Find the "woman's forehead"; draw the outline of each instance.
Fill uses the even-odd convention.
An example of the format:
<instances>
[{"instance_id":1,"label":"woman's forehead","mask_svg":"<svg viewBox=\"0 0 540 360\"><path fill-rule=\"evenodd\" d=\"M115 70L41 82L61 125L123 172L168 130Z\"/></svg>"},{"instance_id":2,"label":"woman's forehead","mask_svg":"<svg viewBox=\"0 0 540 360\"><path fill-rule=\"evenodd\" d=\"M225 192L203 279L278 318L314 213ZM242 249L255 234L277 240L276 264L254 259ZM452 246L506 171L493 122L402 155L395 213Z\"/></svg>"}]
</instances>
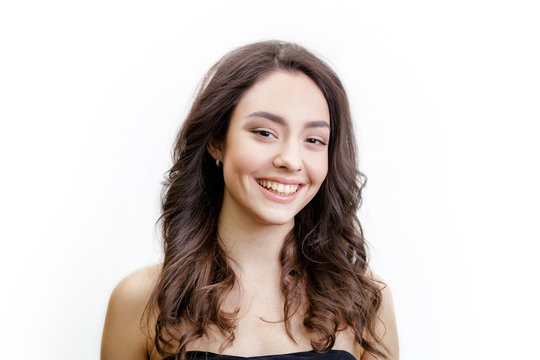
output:
<instances>
[{"instance_id":1,"label":"woman's forehead","mask_svg":"<svg viewBox=\"0 0 540 360\"><path fill-rule=\"evenodd\" d=\"M298 119L304 119L307 121L321 121L330 124L330 116L327 102L325 96L313 80L306 75L300 72L294 72L276 71L257 82L242 96L233 113L233 118L235 115L243 118L255 116L252 114L267 114L266 118L273 120L294 121Z\"/></svg>"}]
</instances>

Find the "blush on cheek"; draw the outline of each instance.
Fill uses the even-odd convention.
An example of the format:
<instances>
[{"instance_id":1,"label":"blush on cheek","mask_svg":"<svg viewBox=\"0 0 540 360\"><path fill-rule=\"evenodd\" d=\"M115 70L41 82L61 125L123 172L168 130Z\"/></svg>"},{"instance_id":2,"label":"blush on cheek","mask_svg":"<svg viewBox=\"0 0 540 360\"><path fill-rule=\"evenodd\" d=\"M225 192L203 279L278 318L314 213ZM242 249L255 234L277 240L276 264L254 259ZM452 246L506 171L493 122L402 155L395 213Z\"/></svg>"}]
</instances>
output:
<instances>
[{"instance_id":1,"label":"blush on cheek","mask_svg":"<svg viewBox=\"0 0 540 360\"><path fill-rule=\"evenodd\" d=\"M317 184L321 184L325 179L327 175L328 169L327 162L324 160L317 159L313 161L314 166L310 166L306 169L312 180L312 183Z\"/></svg>"}]
</instances>

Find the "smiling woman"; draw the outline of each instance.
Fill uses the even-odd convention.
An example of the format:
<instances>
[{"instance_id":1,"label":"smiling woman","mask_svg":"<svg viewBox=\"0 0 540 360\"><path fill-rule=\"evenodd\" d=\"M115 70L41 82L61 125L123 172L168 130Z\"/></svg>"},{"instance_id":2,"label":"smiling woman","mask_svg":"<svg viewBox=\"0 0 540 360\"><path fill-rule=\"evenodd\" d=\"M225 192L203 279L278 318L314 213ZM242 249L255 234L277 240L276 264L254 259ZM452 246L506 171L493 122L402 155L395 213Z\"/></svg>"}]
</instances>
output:
<instances>
[{"instance_id":1,"label":"smiling woman","mask_svg":"<svg viewBox=\"0 0 540 360\"><path fill-rule=\"evenodd\" d=\"M327 103L322 92L310 78L302 73L294 73L283 71L274 71L256 83L239 101L232 114L225 140L219 143L213 143L208 149L213 158L222 159L225 188L219 222L228 223L230 218L235 217L242 220L243 227L249 227L249 232L256 231L260 225L282 225L288 233L294 226L294 216L309 203L318 191L327 174L328 154L327 148L330 119Z\"/></svg>"},{"instance_id":2,"label":"smiling woman","mask_svg":"<svg viewBox=\"0 0 540 360\"><path fill-rule=\"evenodd\" d=\"M177 138L172 167L168 173L163 196L161 221L165 255L163 264L137 271L119 284L111 296L102 340L102 359L176 359L262 357L273 359L398 359L397 336L391 297L388 287L369 270L363 233L356 212L360 204L363 178L356 165L356 148L347 98L342 84L330 67L304 48L290 43L271 41L248 45L225 55L208 73Z\"/></svg>"}]
</instances>

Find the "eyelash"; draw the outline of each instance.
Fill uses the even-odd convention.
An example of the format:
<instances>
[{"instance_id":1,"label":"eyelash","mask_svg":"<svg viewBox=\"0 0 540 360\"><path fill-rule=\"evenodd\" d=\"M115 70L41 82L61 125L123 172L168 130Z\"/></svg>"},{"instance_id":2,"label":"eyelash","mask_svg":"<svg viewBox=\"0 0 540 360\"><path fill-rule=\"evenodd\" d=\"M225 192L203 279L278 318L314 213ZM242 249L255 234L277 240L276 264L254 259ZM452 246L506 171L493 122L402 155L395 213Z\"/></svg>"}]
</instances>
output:
<instances>
[{"instance_id":1,"label":"eyelash","mask_svg":"<svg viewBox=\"0 0 540 360\"><path fill-rule=\"evenodd\" d=\"M310 138L306 140L308 143L313 144L317 144L317 143L325 146L326 145L328 144L326 143L321 140L314 138ZM309 141L311 140L315 141L313 142Z\"/></svg>"},{"instance_id":2,"label":"eyelash","mask_svg":"<svg viewBox=\"0 0 540 360\"><path fill-rule=\"evenodd\" d=\"M251 132L259 136L266 138L270 138L272 136L276 137L273 133L267 130L261 129L255 129ZM305 140L307 143L316 145L319 144L323 146L325 146L328 144L323 141L319 139L313 138L309 138Z\"/></svg>"},{"instance_id":3,"label":"eyelash","mask_svg":"<svg viewBox=\"0 0 540 360\"><path fill-rule=\"evenodd\" d=\"M252 131L252 132L262 137L268 138L271 134L273 137L273 135L270 131L261 129L256 129ZM264 133L265 135L262 134Z\"/></svg>"}]
</instances>

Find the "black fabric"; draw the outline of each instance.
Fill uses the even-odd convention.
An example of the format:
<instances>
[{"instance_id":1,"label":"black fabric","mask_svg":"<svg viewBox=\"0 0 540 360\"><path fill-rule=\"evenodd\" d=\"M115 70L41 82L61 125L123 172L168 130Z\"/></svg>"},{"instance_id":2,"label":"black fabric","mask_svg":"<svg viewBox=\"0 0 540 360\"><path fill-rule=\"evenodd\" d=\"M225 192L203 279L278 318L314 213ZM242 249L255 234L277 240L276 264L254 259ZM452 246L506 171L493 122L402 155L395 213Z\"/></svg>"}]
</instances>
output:
<instances>
[{"instance_id":1,"label":"black fabric","mask_svg":"<svg viewBox=\"0 0 540 360\"><path fill-rule=\"evenodd\" d=\"M258 360L356 360L352 354L343 350L331 350L325 353L317 353L314 350L310 351L298 352L292 353L246 357L230 355L222 355L209 352L199 351L188 351L187 354L189 359L194 360L249 360L253 359ZM174 356L163 359L166 360L174 360Z\"/></svg>"}]
</instances>

